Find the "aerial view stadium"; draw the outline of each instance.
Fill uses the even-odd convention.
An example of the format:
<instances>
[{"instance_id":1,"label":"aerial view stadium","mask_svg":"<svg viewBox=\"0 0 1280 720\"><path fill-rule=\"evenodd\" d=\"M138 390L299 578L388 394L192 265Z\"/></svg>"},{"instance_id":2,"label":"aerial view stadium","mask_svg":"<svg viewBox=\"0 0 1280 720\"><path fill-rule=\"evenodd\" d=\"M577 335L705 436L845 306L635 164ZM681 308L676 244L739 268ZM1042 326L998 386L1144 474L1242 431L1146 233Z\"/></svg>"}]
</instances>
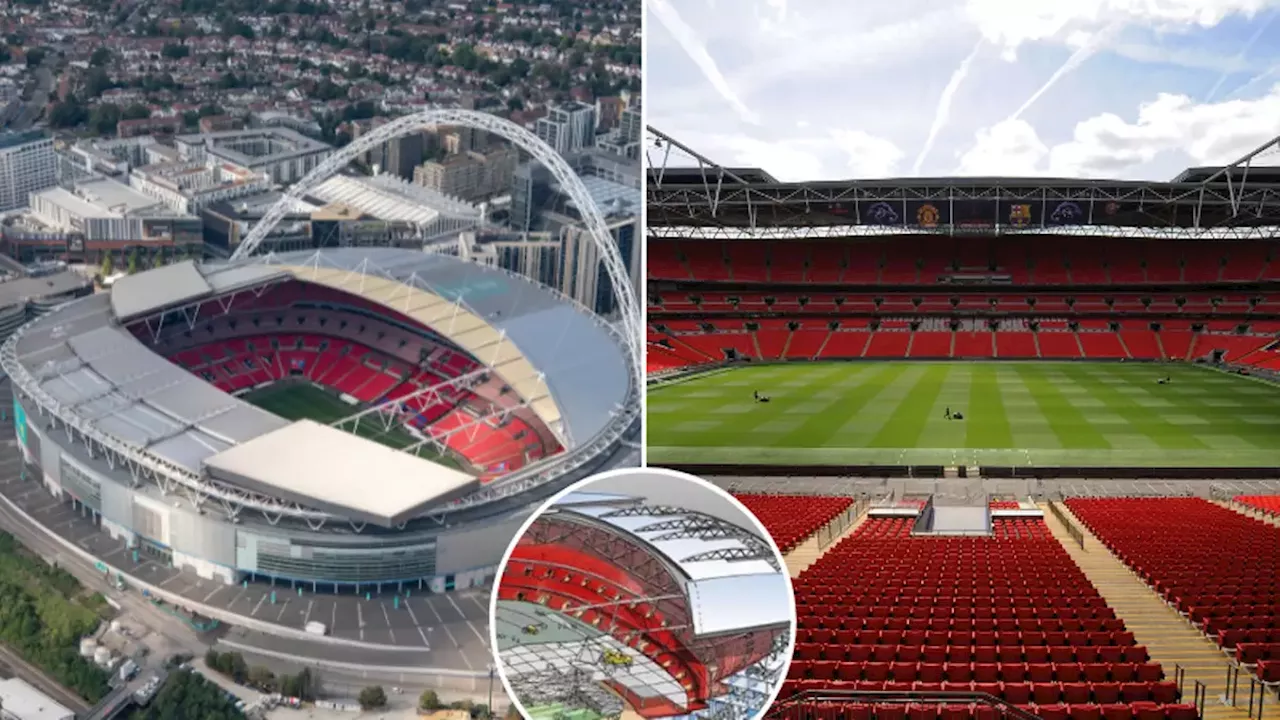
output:
<instances>
[{"instance_id":1,"label":"aerial view stadium","mask_svg":"<svg viewBox=\"0 0 1280 720\"><path fill-rule=\"evenodd\" d=\"M499 669L510 693L530 718L710 717L747 719L759 716L781 687L795 634L792 590L776 549L722 491L670 471L630 470L589 479L549 503L517 539L496 583L493 626Z\"/></svg>"},{"instance_id":2,"label":"aerial view stadium","mask_svg":"<svg viewBox=\"0 0 1280 720\"><path fill-rule=\"evenodd\" d=\"M271 228L258 226L229 261L184 261L121 278L108 289L53 308L14 332L0 350L0 360L13 392L12 416L24 472L0 487L7 511L49 535L64 553L182 612L290 639L420 651L394 660L485 674L487 589L505 548L537 504L580 477L630 460L638 419L637 357L621 321L609 322L559 293L523 276L449 256L409 249L337 247L256 256L253 249ZM361 149L353 144L318 167L288 192L301 194ZM391 128L402 133L440 119L428 112ZM477 113L448 111L460 123Z\"/></svg>"},{"instance_id":3,"label":"aerial view stadium","mask_svg":"<svg viewBox=\"0 0 1280 720\"><path fill-rule=\"evenodd\" d=\"M1276 702L1280 667L1280 461L1274 438L1280 418L1280 204L1280 171L1251 164L1255 153L1223 167L1191 168L1169 183L959 177L782 184L760 169L725 167L651 127L648 201L648 461L708 476L751 508L782 547L795 584L799 627L795 658L772 716L793 718L1042 718L1084 720L1255 718Z\"/></svg>"}]
</instances>

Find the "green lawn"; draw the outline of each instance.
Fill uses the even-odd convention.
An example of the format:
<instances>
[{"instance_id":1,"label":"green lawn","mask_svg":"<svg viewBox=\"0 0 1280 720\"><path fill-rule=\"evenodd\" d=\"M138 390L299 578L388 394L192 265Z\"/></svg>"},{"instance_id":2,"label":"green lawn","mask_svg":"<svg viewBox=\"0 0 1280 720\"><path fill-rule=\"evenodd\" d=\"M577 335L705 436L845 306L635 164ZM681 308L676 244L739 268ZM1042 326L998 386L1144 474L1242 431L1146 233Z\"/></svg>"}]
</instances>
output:
<instances>
[{"instance_id":1,"label":"green lawn","mask_svg":"<svg viewBox=\"0 0 1280 720\"><path fill-rule=\"evenodd\" d=\"M1130 363L978 362L903 362L817 363L745 367L652 388L647 396L648 460L654 464L830 464L1046 466L1280 467L1280 388L1258 380L1190 366ZM943 419L947 407L965 413L962 422ZM755 389L772 397L769 403L752 402ZM1157 385L1157 377L1172 376L1170 385Z\"/></svg>"},{"instance_id":2,"label":"green lawn","mask_svg":"<svg viewBox=\"0 0 1280 720\"><path fill-rule=\"evenodd\" d=\"M240 399L288 420L308 419L327 425L358 412L361 407L349 405L333 394L309 384L288 382L275 384L243 394ZM363 419L355 431L355 435L398 449L417 443L418 439L399 426L384 431L381 419L374 415ZM454 457L438 453L432 446L422 446L415 452L418 456L455 469L465 469ZM351 426L345 426L349 432Z\"/></svg>"}]
</instances>

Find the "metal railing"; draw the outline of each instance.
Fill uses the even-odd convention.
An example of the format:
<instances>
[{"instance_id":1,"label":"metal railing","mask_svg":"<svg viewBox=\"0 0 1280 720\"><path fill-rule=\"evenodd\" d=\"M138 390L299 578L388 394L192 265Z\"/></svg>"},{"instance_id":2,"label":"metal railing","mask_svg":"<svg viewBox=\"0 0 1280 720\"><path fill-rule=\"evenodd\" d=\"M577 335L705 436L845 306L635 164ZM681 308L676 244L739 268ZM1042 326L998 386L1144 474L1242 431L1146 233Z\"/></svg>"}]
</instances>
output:
<instances>
[{"instance_id":1,"label":"metal railing","mask_svg":"<svg viewBox=\"0 0 1280 720\"><path fill-rule=\"evenodd\" d=\"M1085 546L1085 539L1083 531L1071 521L1056 501L1050 500L1048 503L1049 510L1054 516L1064 527L1069 535L1077 544L1083 550Z\"/></svg>"},{"instance_id":2,"label":"metal railing","mask_svg":"<svg viewBox=\"0 0 1280 720\"><path fill-rule=\"evenodd\" d=\"M764 716L765 720L818 720L824 716L814 705L821 703L881 705L918 705L977 704L986 705L995 709L1006 718L1015 718L1019 720L1040 720L1037 716L990 694L977 692L922 691L809 690L775 703Z\"/></svg>"},{"instance_id":3,"label":"metal railing","mask_svg":"<svg viewBox=\"0 0 1280 720\"><path fill-rule=\"evenodd\" d=\"M870 501L867 497L859 497L855 502L826 524L819 529L815 535L820 550L824 550L839 538L868 508Z\"/></svg>"},{"instance_id":4,"label":"metal railing","mask_svg":"<svg viewBox=\"0 0 1280 720\"><path fill-rule=\"evenodd\" d=\"M1249 671L1249 667L1236 662L1231 662L1227 668L1226 683L1222 703L1234 707L1238 707L1240 677L1242 669L1246 671L1249 682L1247 711L1249 717L1255 720L1263 720L1265 703L1269 694L1276 694L1280 699L1280 688L1274 683L1267 683Z\"/></svg>"}]
</instances>

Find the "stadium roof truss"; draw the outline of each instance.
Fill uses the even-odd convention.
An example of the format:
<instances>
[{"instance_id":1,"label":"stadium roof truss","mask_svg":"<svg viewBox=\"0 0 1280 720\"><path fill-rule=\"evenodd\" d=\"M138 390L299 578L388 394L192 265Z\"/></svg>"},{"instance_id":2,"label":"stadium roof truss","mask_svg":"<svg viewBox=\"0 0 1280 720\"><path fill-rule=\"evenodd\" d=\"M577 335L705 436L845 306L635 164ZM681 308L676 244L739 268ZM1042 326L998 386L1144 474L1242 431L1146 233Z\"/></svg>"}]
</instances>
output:
<instances>
[{"instance_id":1,"label":"stadium roof truss","mask_svg":"<svg viewBox=\"0 0 1280 720\"><path fill-rule=\"evenodd\" d=\"M664 632L677 639L680 648L709 670L711 675L691 674L685 690L694 693L690 700L719 697L737 708L745 704L764 705L779 672L785 672L786 651L790 642L788 623L773 618L760 623L733 608L744 605L741 586L732 597L720 597L709 603L700 588L716 580L692 580L674 560L645 540L647 536L619 533L617 527L571 509L596 504L632 518L668 517L674 508L652 507L653 514L641 503L622 508L616 497L594 496L575 503L572 494L555 503L565 511L549 511L527 529L521 545L558 546L604 558L639 583L640 589L620 587L615 579L601 577L580 568L558 564L548 558L525 558L518 548L511 561L526 562L576 576L589 576L616 590L612 601L586 602L571 599L558 607L556 612L577 618L590 609L606 621L594 624L606 635L632 642L645 639L622 625L609 610L634 607L638 602L652 605L663 618L660 625L642 632ZM729 524L709 516L697 516L692 524L647 523L645 533L691 533L701 537L708 526ZM535 579L519 575L500 581L500 587L516 585L555 597L566 596L561 581L542 585ZM587 666L600 656L598 652L580 661ZM744 664L743 658L764 657L756 664ZM567 694L572 688L567 684L558 687L557 694ZM730 616L727 621L709 620L709 616ZM561 682L581 681L566 676Z\"/></svg>"},{"instance_id":2,"label":"stadium roof truss","mask_svg":"<svg viewBox=\"0 0 1280 720\"><path fill-rule=\"evenodd\" d=\"M867 236L938 234L1041 234L1166 239L1250 239L1275 236L1280 230L1280 171L1255 165L1259 156L1280 150L1280 135L1225 167L1187 172L1170 182L1016 178L898 179L780 183L758 170L726 169L656 129L647 127L654 146L648 149L647 224L649 237L716 240L841 238Z\"/></svg>"}]
</instances>

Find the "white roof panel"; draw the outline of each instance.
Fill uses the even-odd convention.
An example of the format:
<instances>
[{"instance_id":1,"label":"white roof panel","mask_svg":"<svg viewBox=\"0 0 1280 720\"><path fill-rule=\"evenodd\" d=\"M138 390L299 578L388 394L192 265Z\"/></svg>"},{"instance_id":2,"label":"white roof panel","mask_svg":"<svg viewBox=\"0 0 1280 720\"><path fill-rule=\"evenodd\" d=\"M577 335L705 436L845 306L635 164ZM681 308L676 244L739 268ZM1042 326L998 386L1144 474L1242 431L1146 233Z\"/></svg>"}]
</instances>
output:
<instances>
[{"instance_id":1,"label":"white roof panel","mask_svg":"<svg viewBox=\"0 0 1280 720\"><path fill-rule=\"evenodd\" d=\"M206 458L206 469L215 477L251 489L391 528L421 513L431 505L446 502L479 486L473 476L309 420L301 420Z\"/></svg>"},{"instance_id":2,"label":"white roof panel","mask_svg":"<svg viewBox=\"0 0 1280 720\"><path fill-rule=\"evenodd\" d=\"M715 578L688 583L687 590L695 635L702 636L739 632L756 629L789 627L793 618L792 590L786 576L780 573ZM744 602L743 598L750 598L750 602Z\"/></svg>"},{"instance_id":3,"label":"white roof panel","mask_svg":"<svg viewBox=\"0 0 1280 720\"><path fill-rule=\"evenodd\" d=\"M110 293L112 310L117 319L124 321L159 309L193 301L213 294L213 288L195 266L195 261L184 261L145 272L121 278L114 283Z\"/></svg>"}]
</instances>

